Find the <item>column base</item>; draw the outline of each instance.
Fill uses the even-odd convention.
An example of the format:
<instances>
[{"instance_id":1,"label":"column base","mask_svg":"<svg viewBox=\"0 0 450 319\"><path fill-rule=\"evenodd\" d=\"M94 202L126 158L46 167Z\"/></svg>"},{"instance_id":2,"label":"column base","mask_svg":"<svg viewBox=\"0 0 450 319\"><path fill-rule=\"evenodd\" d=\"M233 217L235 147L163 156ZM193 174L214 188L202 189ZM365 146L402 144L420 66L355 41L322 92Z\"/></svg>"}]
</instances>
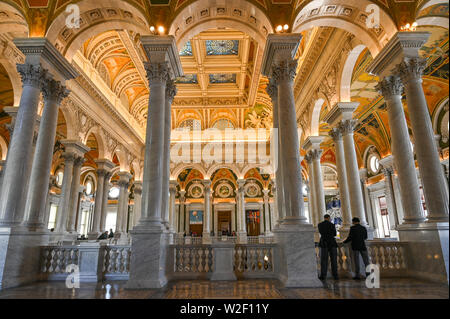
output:
<instances>
[{"instance_id":1,"label":"column base","mask_svg":"<svg viewBox=\"0 0 450 319\"><path fill-rule=\"evenodd\" d=\"M213 271L210 281L233 281L238 280L236 276L233 269L233 265L234 257L233 259L234 249L235 244L227 242L217 242L212 245L213 249L213 255L214 260L213 265Z\"/></svg>"},{"instance_id":2,"label":"column base","mask_svg":"<svg viewBox=\"0 0 450 319\"><path fill-rule=\"evenodd\" d=\"M407 251L406 255L408 258L407 262L408 268L412 275L423 279L449 283L449 223L431 223L427 222L418 224L402 224L397 227L400 241L412 243L406 247Z\"/></svg>"},{"instance_id":3,"label":"column base","mask_svg":"<svg viewBox=\"0 0 450 319\"><path fill-rule=\"evenodd\" d=\"M237 243L240 244L244 244L248 243L247 233L245 232L237 232Z\"/></svg>"},{"instance_id":4,"label":"column base","mask_svg":"<svg viewBox=\"0 0 450 319\"><path fill-rule=\"evenodd\" d=\"M212 242L212 241L211 237L210 232L203 232L202 235L202 244L211 244Z\"/></svg>"},{"instance_id":5,"label":"column base","mask_svg":"<svg viewBox=\"0 0 450 319\"><path fill-rule=\"evenodd\" d=\"M314 239L314 227L310 224L300 225L285 226L281 229L274 230L274 235L279 248L274 259L279 261L279 280L283 283L285 287L323 287L322 283L318 278Z\"/></svg>"},{"instance_id":6,"label":"column base","mask_svg":"<svg viewBox=\"0 0 450 319\"><path fill-rule=\"evenodd\" d=\"M156 231L151 229L135 229L131 231L132 244L131 247L131 256L129 280L126 286L127 289L163 288L167 283L167 278L166 273L168 253L168 234L160 230Z\"/></svg>"},{"instance_id":7,"label":"column base","mask_svg":"<svg viewBox=\"0 0 450 319\"><path fill-rule=\"evenodd\" d=\"M0 290L19 286L40 280L40 264L41 246L48 244L48 232L33 232L25 230L21 227L0 227Z\"/></svg>"}]
</instances>

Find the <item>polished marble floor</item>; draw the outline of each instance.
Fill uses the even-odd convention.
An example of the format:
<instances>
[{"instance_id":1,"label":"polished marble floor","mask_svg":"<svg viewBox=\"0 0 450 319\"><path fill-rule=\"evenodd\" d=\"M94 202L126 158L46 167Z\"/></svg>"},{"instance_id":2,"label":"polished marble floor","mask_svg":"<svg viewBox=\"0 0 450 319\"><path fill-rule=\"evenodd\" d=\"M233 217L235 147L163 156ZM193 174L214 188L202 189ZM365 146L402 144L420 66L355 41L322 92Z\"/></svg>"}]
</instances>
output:
<instances>
[{"instance_id":1,"label":"polished marble floor","mask_svg":"<svg viewBox=\"0 0 450 319\"><path fill-rule=\"evenodd\" d=\"M64 282L42 282L20 287L0 291L0 299L12 298L19 299L87 299L91 298L106 299L153 299L157 298L178 299L269 299L277 298L304 299L419 299L449 299L449 286L424 281L408 279L386 279L381 281L380 288L374 289L366 288L364 281L342 280L338 281L328 280L322 288L288 288L283 288L279 282L274 280L250 280L231 282L213 282L200 280L192 281L177 281L169 283L167 287L162 289L130 290L124 288L126 282L109 282L96 284L92 283L82 283L79 289L67 289Z\"/></svg>"}]
</instances>

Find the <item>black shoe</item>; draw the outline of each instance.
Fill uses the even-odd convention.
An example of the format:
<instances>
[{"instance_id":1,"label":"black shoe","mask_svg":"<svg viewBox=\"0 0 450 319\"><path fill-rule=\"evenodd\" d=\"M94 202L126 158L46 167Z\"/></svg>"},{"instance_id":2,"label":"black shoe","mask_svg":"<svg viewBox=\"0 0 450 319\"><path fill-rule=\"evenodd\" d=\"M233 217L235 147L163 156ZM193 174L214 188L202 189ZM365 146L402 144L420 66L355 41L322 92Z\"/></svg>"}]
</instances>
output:
<instances>
[{"instance_id":1,"label":"black shoe","mask_svg":"<svg viewBox=\"0 0 450 319\"><path fill-rule=\"evenodd\" d=\"M319 278L319 280L323 281L326 279L322 276L317 277Z\"/></svg>"},{"instance_id":2,"label":"black shoe","mask_svg":"<svg viewBox=\"0 0 450 319\"><path fill-rule=\"evenodd\" d=\"M369 272L364 273L366 274L366 278L367 277L372 273Z\"/></svg>"},{"instance_id":3,"label":"black shoe","mask_svg":"<svg viewBox=\"0 0 450 319\"><path fill-rule=\"evenodd\" d=\"M354 279L352 280L360 280L362 279L358 276L356 276L352 278Z\"/></svg>"},{"instance_id":4,"label":"black shoe","mask_svg":"<svg viewBox=\"0 0 450 319\"><path fill-rule=\"evenodd\" d=\"M339 280L339 277L338 276L334 276L334 280Z\"/></svg>"}]
</instances>

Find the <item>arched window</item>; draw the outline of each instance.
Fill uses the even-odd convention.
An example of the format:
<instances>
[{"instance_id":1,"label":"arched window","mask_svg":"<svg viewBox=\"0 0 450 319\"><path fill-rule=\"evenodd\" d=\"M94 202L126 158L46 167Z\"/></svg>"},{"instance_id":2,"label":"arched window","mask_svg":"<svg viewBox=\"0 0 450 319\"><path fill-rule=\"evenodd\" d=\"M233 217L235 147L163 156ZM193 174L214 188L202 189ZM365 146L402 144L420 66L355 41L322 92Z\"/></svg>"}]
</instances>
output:
<instances>
[{"instance_id":1,"label":"arched window","mask_svg":"<svg viewBox=\"0 0 450 319\"><path fill-rule=\"evenodd\" d=\"M109 198L113 199L117 199L118 198L120 193L120 189L116 186L115 186L111 187L111 188L109 192Z\"/></svg>"},{"instance_id":2,"label":"arched window","mask_svg":"<svg viewBox=\"0 0 450 319\"><path fill-rule=\"evenodd\" d=\"M199 120L193 119L186 119L188 120L184 120L178 127L178 129L182 129L187 128L190 130L201 130L201 123Z\"/></svg>"},{"instance_id":3,"label":"arched window","mask_svg":"<svg viewBox=\"0 0 450 319\"><path fill-rule=\"evenodd\" d=\"M220 130L224 130L228 128L229 128L233 129L234 127L233 123L230 120L226 119L220 119L215 122L214 123L212 127Z\"/></svg>"},{"instance_id":4,"label":"arched window","mask_svg":"<svg viewBox=\"0 0 450 319\"><path fill-rule=\"evenodd\" d=\"M56 177L56 185L59 187L63 186L62 185L64 174L62 169L60 170L58 170L55 175Z\"/></svg>"},{"instance_id":5,"label":"arched window","mask_svg":"<svg viewBox=\"0 0 450 319\"><path fill-rule=\"evenodd\" d=\"M368 158L367 166L370 172L374 175L379 173L380 169L380 165L379 158L377 154L370 154Z\"/></svg>"}]
</instances>

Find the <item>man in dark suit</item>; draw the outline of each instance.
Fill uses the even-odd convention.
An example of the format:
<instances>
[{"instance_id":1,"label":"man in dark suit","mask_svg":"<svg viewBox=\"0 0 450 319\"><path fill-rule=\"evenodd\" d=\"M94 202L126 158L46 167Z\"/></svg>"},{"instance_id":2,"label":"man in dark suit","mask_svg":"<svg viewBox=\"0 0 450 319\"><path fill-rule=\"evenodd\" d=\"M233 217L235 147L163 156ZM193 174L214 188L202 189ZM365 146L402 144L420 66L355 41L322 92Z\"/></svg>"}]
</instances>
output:
<instances>
[{"instance_id":1,"label":"man in dark suit","mask_svg":"<svg viewBox=\"0 0 450 319\"><path fill-rule=\"evenodd\" d=\"M366 228L360 224L359 218L355 217L352 220L353 226L350 227L350 231L348 236L344 243L351 242L352 252L353 250L353 256L355 264L355 277L352 279L359 280L360 278L360 273L359 256L360 254L366 267L370 264L367 249L364 241L368 238Z\"/></svg>"},{"instance_id":2,"label":"man in dark suit","mask_svg":"<svg viewBox=\"0 0 450 319\"><path fill-rule=\"evenodd\" d=\"M318 229L321 236L319 242L321 265L321 274L319 277L320 280L325 280L327 275L328 263L328 256L330 256L331 264L332 274L335 280L338 280L337 263L337 244L335 239L336 233L336 229L334 224L330 222L330 215L326 214L324 217L324 221L318 224Z\"/></svg>"}]
</instances>

